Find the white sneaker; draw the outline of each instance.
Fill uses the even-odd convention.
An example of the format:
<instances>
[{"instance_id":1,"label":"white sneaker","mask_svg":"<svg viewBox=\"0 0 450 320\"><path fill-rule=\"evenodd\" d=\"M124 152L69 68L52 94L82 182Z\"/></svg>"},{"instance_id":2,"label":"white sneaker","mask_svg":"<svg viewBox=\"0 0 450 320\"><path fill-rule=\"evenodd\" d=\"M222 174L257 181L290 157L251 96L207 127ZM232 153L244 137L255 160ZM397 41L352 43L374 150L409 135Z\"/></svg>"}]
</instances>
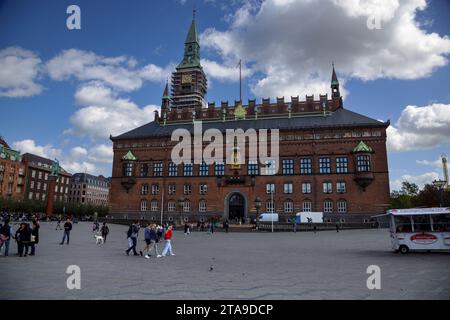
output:
<instances>
[{"instance_id":1,"label":"white sneaker","mask_svg":"<svg viewBox=\"0 0 450 320\"><path fill-rule=\"evenodd\" d=\"M158 258L164 257L161 255L157 255L157 259Z\"/></svg>"},{"instance_id":2,"label":"white sneaker","mask_svg":"<svg viewBox=\"0 0 450 320\"><path fill-rule=\"evenodd\" d=\"M175 256L175 254L171 254L171 256Z\"/></svg>"},{"instance_id":3,"label":"white sneaker","mask_svg":"<svg viewBox=\"0 0 450 320\"><path fill-rule=\"evenodd\" d=\"M145 258L148 259L151 257L149 255L145 255Z\"/></svg>"}]
</instances>

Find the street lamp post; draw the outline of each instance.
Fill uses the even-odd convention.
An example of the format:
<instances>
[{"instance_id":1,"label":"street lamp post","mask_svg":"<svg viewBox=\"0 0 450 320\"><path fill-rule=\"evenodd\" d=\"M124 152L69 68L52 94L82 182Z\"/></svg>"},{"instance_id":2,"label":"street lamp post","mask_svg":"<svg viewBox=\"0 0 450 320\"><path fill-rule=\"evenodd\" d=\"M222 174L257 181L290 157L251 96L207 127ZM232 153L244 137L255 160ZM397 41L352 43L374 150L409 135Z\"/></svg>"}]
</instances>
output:
<instances>
[{"instance_id":1,"label":"street lamp post","mask_svg":"<svg viewBox=\"0 0 450 320\"><path fill-rule=\"evenodd\" d=\"M261 201L260 197L257 196L255 199L256 216L256 230L258 230L259 220L259 210L261 207Z\"/></svg>"},{"instance_id":2,"label":"street lamp post","mask_svg":"<svg viewBox=\"0 0 450 320\"><path fill-rule=\"evenodd\" d=\"M270 191L271 197L271 231L273 234L274 230L274 217L275 209L273 195L274 191L272 187Z\"/></svg>"},{"instance_id":3,"label":"street lamp post","mask_svg":"<svg viewBox=\"0 0 450 320\"><path fill-rule=\"evenodd\" d=\"M184 200L185 200L184 198L180 198L178 201L178 203L180 210L180 220L182 226L183 224L183 208Z\"/></svg>"}]
</instances>

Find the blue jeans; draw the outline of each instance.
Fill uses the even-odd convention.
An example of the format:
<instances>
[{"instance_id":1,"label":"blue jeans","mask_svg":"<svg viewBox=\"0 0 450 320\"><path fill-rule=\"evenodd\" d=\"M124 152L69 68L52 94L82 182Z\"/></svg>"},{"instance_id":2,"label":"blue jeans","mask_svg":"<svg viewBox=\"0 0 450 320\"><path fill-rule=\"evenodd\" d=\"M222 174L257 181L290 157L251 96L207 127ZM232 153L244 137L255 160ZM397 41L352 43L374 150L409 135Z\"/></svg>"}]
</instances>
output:
<instances>
[{"instance_id":1,"label":"blue jeans","mask_svg":"<svg viewBox=\"0 0 450 320\"><path fill-rule=\"evenodd\" d=\"M10 239L7 240L3 243L2 244L0 247L0 252L1 250L1 249L3 246L4 244L5 248L5 256L8 256L9 252Z\"/></svg>"},{"instance_id":2,"label":"blue jeans","mask_svg":"<svg viewBox=\"0 0 450 320\"><path fill-rule=\"evenodd\" d=\"M65 239L67 238L67 244L69 244L70 235L70 231L64 231L64 234L61 244L64 244Z\"/></svg>"}]
</instances>

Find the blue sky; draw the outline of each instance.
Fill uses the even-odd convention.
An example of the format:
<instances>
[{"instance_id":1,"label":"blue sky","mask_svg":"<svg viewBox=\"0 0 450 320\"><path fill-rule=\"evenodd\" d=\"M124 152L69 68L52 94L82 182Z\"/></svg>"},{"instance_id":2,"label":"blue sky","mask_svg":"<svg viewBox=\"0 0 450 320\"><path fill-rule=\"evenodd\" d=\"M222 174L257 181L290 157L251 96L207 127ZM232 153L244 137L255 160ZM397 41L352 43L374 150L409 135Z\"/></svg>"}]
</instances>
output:
<instances>
[{"instance_id":1,"label":"blue sky","mask_svg":"<svg viewBox=\"0 0 450 320\"><path fill-rule=\"evenodd\" d=\"M240 57L245 62L244 99L296 95L328 93L332 62L334 60L345 97L344 107L377 119L391 120L388 145L391 186L396 189L402 179L407 178L420 184L443 176L437 160L442 153L450 154L450 67L447 61L450 53L450 2L437 0L382 1L372 0L361 1L359 7L352 6L349 1L255 0L220 1L216 0L114 1L99 0L79 1L15 1L0 1L0 133L9 144L21 150L58 158L69 171L87 171L110 176L111 156L109 133L117 134L152 120L153 112L160 103L164 84L174 65L181 61L185 37L192 18L193 6L197 11L197 27L201 37L202 62L209 80L207 101L235 100L239 93L236 65ZM81 7L81 30L68 30L66 26L66 9L71 3ZM364 22L371 16L381 17L381 30L369 30Z\"/></svg>"}]
</instances>

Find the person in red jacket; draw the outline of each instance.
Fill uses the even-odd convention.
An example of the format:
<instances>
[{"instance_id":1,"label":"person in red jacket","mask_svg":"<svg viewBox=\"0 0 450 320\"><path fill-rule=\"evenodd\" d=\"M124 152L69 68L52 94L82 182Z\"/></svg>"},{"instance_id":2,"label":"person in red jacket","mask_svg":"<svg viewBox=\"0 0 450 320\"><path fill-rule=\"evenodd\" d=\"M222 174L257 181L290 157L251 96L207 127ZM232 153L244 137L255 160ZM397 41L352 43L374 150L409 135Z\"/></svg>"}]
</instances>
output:
<instances>
[{"instance_id":1,"label":"person in red jacket","mask_svg":"<svg viewBox=\"0 0 450 320\"><path fill-rule=\"evenodd\" d=\"M165 246L163 251L162 254L157 256L158 258L163 257L167 255L167 252L169 252L171 256L174 256L175 254L173 252L171 244L171 240L173 233L172 228L174 227L170 226L169 225L168 229L165 234Z\"/></svg>"}]
</instances>

